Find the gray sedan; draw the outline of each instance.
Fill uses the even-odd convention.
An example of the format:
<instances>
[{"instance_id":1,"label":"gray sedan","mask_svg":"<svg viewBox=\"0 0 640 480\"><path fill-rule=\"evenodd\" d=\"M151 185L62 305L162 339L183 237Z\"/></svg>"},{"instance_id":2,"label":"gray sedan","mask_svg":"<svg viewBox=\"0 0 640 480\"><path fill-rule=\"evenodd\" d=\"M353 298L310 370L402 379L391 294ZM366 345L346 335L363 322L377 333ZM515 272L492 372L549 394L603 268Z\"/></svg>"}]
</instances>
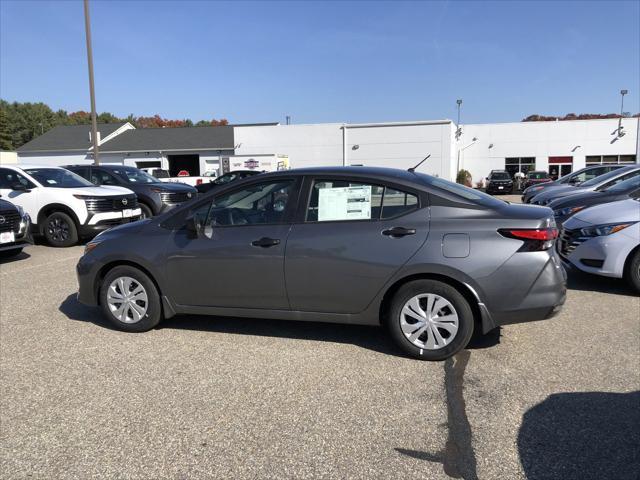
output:
<instances>
[{"instance_id":1,"label":"gray sedan","mask_svg":"<svg viewBox=\"0 0 640 480\"><path fill-rule=\"evenodd\" d=\"M197 314L361 324L386 326L392 339L410 356L433 361L448 358L466 346L475 330L485 333L503 324L545 319L557 312L565 300L565 274L553 246L557 233L550 208L510 204L474 190L441 179L414 172L389 169L345 167L292 170L256 176L220 188L172 212L103 233L87 244L86 252L77 265L80 302L101 307L108 320L125 331L147 331L164 319L179 314Z\"/></svg>"}]
</instances>

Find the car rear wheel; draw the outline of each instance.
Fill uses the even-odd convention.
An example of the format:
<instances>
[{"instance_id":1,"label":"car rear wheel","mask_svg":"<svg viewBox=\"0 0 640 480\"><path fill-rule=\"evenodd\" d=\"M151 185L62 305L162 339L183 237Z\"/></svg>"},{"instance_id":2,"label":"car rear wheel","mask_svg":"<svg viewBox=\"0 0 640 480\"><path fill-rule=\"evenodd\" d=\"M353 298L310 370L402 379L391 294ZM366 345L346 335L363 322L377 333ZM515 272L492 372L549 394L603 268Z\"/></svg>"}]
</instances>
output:
<instances>
[{"instance_id":1,"label":"car rear wheel","mask_svg":"<svg viewBox=\"0 0 640 480\"><path fill-rule=\"evenodd\" d=\"M147 331L157 326L161 318L161 307L159 294L154 284L146 274L136 268L128 266L119 266L111 270L105 277L100 289L100 302L103 312L112 324L121 330L132 332L140 332Z\"/></svg>"},{"instance_id":2,"label":"car rear wheel","mask_svg":"<svg viewBox=\"0 0 640 480\"><path fill-rule=\"evenodd\" d=\"M454 355L466 346L471 338L474 328L474 319L472 311L464 296L453 287L443 282L432 280L416 280L403 285L394 296L386 322L391 335L403 351L414 358L433 361L446 359Z\"/></svg>"},{"instance_id":3,"label":"car rear wheel","mask_svg":"<svg viewBox=\"0 0 640 480\"><path fill-rule=\"evenodd\" d=\"M43 232L48 244L54 247L68 247L74 245L78 242L78 231L74 221L68 214L61 212L54 212L45 219Z\"/></svg>"},{"instance_id":4,"label":"car rear wheel","mask_svg":"<svg viewBox=\"0 0 640 480\"><path fill-rule=\"evenodd\" d=\"M638 249L630 261L626 276L629 283L636 291L640 292L640 249Z\"/></svg>"}]
</instances>

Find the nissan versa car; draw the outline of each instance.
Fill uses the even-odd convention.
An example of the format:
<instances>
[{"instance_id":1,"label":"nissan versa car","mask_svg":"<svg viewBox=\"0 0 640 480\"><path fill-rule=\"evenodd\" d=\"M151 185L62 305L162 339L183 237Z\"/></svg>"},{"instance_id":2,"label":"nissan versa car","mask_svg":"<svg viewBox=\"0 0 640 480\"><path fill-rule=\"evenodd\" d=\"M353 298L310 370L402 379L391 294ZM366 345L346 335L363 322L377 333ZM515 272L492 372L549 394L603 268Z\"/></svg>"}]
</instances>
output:
<instances>
[{"instance_id":1,"label":"nissan versa car","mask_svg":"<svg viewBox=\"0 0 640 480\"><path fill-rule=\"evenodd\" d=\"M569 218L576 213L592 206L608 203L630 198L640 198L640 176L636 176L600 191L591 191L560 198L549 203L548 206L553 210L557 225L561 225Z\"/></svg>"},{"instance_id":2,"label":"nissan versa car","mask_svg":"<svg viewBox=\"0 0 640 480\"><path fill-rule=\"evenodd\" d=\"M100 186L120 186L131 190L136 194L143 218L148 218L161 213L196 197L197 193L195 188L186 184L162 182L144 171L134 167L119 165L107 165L103 164L99 166L81 165L66 166L65 168Z\"/></svg>"},{"instance_id":3,"label":"nissan versa car","mask_svg":"<svg viewBox=\"0 0 640 480\"><path fill-rule=\"evenodd\" d=\"M387 326L390 335L407 354L420 359L438 360L450 357L466 346L475 329L486 333L500 325L548 318L558 311L565 299L565 272L553 247L557 232L550 208L510 204L464 186L427 175L402 170L362 167L338 167L293 170L264 174L232 183L164 215L106 231L89 243L77 266L80 302L101 307L107 318L121 330L142 332L153 328L163 319L179 314L195 314L269 318Z\"/></svg>"},{"instance_id":4,"label":"nissan versa car","mask_svg":"<svg viewBox=\"0 0 640 480\"><path fill-rule=\"evenodd\" d=\"M523 191L522 200L523 203L530 203L533 197L538 194L547 189L568 186L576 186L586 181L609 172L616 169L625 166L617 164L604 164L600 165L594 165L586 167L564 176L557 180L528 187Z\"/></svg>"},{"instance_id":5,"label":"nissan versa car","mask_svg":"<svg viewBox=\"0 0 640 480\"><path fill-rule=\"evenodd\" d=\"M609 172L594 178L583 183L578 186L568 186L546 190L535 196L530 203L537 205L547 205L555 200L572 195L584 193L590 191L602 191L626 180L634 177L640 175L640 166L633 166L629 165Z\"/></svg>"},{"instance_id":6,"label":"nissan versa car","mask_svg":"<svg viewBox=\"0 0 640 480\"><path fill-rule=\"evenodd\" d=\"M640 292L640 202L636 199L627 199L590 208L578 213L565 222L557 247L563 259L579 270L609 277L626 278L630 285Z\"/></svg>"}]
</instances>

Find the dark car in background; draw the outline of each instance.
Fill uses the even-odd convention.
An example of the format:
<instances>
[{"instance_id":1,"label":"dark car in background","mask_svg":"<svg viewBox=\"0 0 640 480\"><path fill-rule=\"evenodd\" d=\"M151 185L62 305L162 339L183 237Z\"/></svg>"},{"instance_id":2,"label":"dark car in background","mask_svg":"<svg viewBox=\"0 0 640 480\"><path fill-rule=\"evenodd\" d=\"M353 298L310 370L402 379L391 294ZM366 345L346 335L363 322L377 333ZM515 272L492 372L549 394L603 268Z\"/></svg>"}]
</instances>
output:
<instances>
[{"instance_id":1,"label":"dark car in background","mask_svg":"<svg viewBox=\"0 0 640 480\"><path fill-rule=\"evenodd\" d=\"M532 198L536 195L549 188L563 187L569 185L576 186L591 179L609 172L615 169L623 167L625 165L613 164L604 164L586 167L564 176L556 181L530 186L523 191L522 200L523 203L530 203Z\"/></svg>"},{"instance_id":2,"label":"dark car in background","mask_svg":"<svg viewBox=\"0 0 640 480\"><path fill-rule=\"evenodd\" d=\"M548 204L549 208L553 209L556 222L559 226L576 213L592 206L624 200L631 198L640 198L640 176L636 176L604 189L600 191L589 191L557 199Z\"/></svg>"},{"instance_id":3,"label":"dark car in background","mask_svg":"<svg viewBox=\"0 0 640 480\"><path fill-rule=\"evenodd\" d=\"M33 244L33 239L31 235L31 221L29 216L21 207L0 198L0 259L12 257L21 253L24 247Z\"/></svg>"},{"instance_id":4,"label":"dark car in background","mask_svg":"<svg viewBox=\"0 0 640 480\"><path fill-rule=\"evenodd\" d=\"M77 267L80 303L101 307L105 316L120 330L140 332L154 328L161 320L179 314L221 315L386 326L390 336L407 355L432 361L448 358L466 346L475 330L485 333L501 325L549 318L559 310L565 299L565 274L553 245L558 232L550 208L507 203L481 192L433 176L401 170L369 167L336 167L290 170L264 174L228 184L164 215L107 231L88 243Z\"/></svg>"},{"instance_id":5,"label":"dark car in background","mask_svg":"<svg viewBox=\"0 0 640 480\"><path fill-rule=\"evenodd\" d=\"M488 177L486 178L487 182L485 189L486 193L491 194L499 194L497 193L509 194L513 193L514 181L508 172L504 170L492 170Z\"/></svg>"},{"instance_id":6,"label":"dark car in background","mask_svg":"<svg viewBox=\"0 0 640 480\"><path fill-rule=\"evenodd\" d=\"M88 180L92 183L99 186L121 186L132 190L138 198L138 204L142 211L142 218L152 217L193 199L197 197L197 191L194 187L179 183L170 183L162 182L141 169L129 166L107 164L98 166L88 165L71 165L63 167Z\"/></svg>"},{"instance_id":7,"label":"dark car in background","mask_svg":"<svg viewBox=\"0 0 640 480\"><path fill-rule=\"evenodd\" d=\"M627 165L591 179L576 186L571 185L548 189L535 196L531 201L532 204L541 205L547 205L557 199L591 191L602 191L626 180L634 177L640 174L640 166L634 165Z\"/></svg>"},{"instance_id":8,"label":"dark car in background","mask_svg":"<svg viewBox=\"0 0 640 480\"><path fill-rule=\"evenodd\" d=\"M523 187L525 189L537 185L553 182L553 179L549 177L549 174L545 171L529 171L525 176Z\"/></svg>"},{"instance_id":9,"label":"dark car in background","mask_svg":"<svg viewBox=\"0 0 640 480\"><path fill-rule=\"evenodd\" d=\"M210 191L219 187L235 181L260 174L262 172L254 170L236 170L224 174L219 177L211 182L207 183L203 183L195 187L199 193L206 193Z\"/></svg>"}]
</instances>

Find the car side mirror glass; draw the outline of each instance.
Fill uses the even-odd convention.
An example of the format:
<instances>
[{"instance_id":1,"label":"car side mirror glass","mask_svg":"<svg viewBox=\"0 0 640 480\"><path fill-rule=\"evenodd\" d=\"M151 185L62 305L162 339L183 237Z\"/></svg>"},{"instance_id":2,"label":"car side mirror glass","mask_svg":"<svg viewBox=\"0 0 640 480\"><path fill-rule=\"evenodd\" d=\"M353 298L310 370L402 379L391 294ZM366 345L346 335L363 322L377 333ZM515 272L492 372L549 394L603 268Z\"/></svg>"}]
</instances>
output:
<instances>
[{"instance_id":1,"label":"car side mirror glass","mask_svg":"<svg viewBox=\"0 0 640 480\"><path fill-rule=\"evenodd\" d=\"M188 238L195 239L200 237L202 232L202 227L199 222L195 215L190 215L186 220L186 224L185 224L188 236Z\"/></svg>"},{"instance_id":2,"label":"car side mirror glass","mask_svg":"<svg viewBox=\"0 0 640 480\"><path fill-rule=\"evenodd\" d=\"M11 189L14 191L21 191L25 192L28 191L27 187L23 184L19 182L18 182L11 185Z\"/></svg>"}]
</instances>

